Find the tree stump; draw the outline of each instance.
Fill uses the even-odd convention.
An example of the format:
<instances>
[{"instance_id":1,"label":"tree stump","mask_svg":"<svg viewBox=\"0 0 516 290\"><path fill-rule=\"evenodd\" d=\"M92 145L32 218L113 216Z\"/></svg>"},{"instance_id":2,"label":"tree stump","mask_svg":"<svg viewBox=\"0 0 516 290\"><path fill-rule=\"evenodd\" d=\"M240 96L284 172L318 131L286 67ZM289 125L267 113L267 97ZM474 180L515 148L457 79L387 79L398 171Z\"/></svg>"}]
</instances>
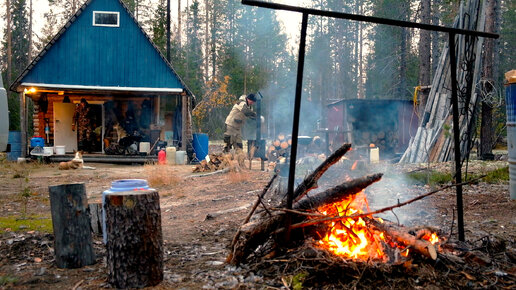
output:
<instances>
[{"instance_id":1,"label":"tree stump","mask_svg":"<svg viewBox=\"0 0 516 290\"><path fill-rule=\"evenodd\" d=\"M55 239L54 244L56 259L56 263L59 268L78 268L95 263L95 257L92 245L92 240L90 228L90 218L88 212L88 207L85 186L83 182L79 184L66 184L55 186L49 186L52 220Z\"/></svg>"},{"instance_id":2,"label":"tree stump","mask_svg":"<svg viewBox=\"0 0 516 290\"><path fill-rule=\"evenodd\" d=\"M140 191L129 191L106 194L104 207L106 215L108 280L115 288L140 288L159 284L163 279L163 244L161 224L161 216L158 191L152 190L144 190Z\"/></svg>"}]
</instances>

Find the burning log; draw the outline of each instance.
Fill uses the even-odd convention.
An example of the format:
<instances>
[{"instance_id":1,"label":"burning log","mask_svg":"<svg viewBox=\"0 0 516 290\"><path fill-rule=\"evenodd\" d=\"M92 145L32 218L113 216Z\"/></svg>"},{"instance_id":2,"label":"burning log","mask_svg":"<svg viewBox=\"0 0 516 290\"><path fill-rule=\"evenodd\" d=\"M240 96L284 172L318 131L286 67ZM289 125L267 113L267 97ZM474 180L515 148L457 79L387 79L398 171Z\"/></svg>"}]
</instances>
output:
<instances>
[{"instance_id":1,"label":"burning log","mask_svg":"<svg viewBox=\"0 0 516 290\"><path fill-rule=\"evenodd\" d=\"M375 174L362 177L346 182L342 183L342 184L322 192L312 195L306 195L302 198L297 201L293 206L294 209L315 209L323 205L332 203L337 202L343 199L347 196L356 194L361 191L368 186L377 181L380 180L383 175L382 173L377 173L379 174Z\"/></svg>"},{"instance_id":2,"label":"burning log","mask_svg":"<svg viewBox=\"0 0 516 290\"><path fill-rule=\"evenodd\" d=\"M369 218L365 218L368 222L376 228L390 237L395 241L409 247L413 249L418 253L426 257L436 260L437 256L437 251L432 243L426 240L419 239L418 237L412 235L405 231L400 227L388 222L381 223L375 219Z\"/></svg>"}]
</instances>

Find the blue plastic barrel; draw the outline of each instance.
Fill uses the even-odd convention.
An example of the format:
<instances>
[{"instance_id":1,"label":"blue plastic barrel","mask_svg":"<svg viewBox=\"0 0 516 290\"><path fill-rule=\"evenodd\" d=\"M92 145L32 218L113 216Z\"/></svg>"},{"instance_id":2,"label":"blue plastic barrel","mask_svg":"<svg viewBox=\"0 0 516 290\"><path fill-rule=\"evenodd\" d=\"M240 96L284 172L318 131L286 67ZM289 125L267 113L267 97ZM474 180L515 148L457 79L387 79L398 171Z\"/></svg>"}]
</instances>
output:
<instances>
[{"instance_id":1,"label":"blue plastic barrel","mask_svg":"<svg viewBox=\"0 0 516 290\"><path fill-rule=\"evenodd\" d=\"M107 242L106 220L104 207L105 203L105 196L112 193L119 192L127 191L146 190L154 190L148 186L147 180L141 179L123 179L121 180L116 180L112 182L110 189L103 192L102 195L102 223L103 237L104 243L108 243Z\"/></svg>"},{"instance_id":2,"label":"blue plastic barrel","mask_svg":"<svg viewBox=\"0 0 516 290\"><path fill-rule=\"evenodd\" d=\"M512 200L516 200L516 83L511 83L506 86L506 95L507 135L507 140L509 168L510 183L509 186L510 196Z\"/></svg>"},{"instance_id":3,"label":"blue plastic barrel","mask_svg":"<svg viewBox=\"0 0 516 290\"><path fill-rule=\"evenodd\" d=\"M209 140L208 135L204 133L194 133L193 136L193 148L197 158L200 161L204 159L208 154L209 146L208 148Z\"/></svg>"},{"instance_id":4,"label":"blue plastic barrel","mask_svg":"<svg viewBox=\"0 0 516 290\"><path fill-rule=\"evenodd\" d=\"M8 144L10 144L10 148L11 148L10 152L7 153L7 156L8 160L13 161L17 161L18 158L21 157L21 131L9 131L8 138Z\"/></svg>"}]
</instances>

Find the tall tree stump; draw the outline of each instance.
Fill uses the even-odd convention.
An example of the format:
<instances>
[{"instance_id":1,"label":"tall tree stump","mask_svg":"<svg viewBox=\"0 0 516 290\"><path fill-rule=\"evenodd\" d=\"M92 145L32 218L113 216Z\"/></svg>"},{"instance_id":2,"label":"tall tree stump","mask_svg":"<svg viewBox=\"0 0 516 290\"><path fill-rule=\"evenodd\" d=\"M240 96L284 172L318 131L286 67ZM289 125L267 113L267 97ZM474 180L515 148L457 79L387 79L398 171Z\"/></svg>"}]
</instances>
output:
<instances>
[{"instance_id":1,"label":"tall tree stump","mask_svg":"<svg viewBox=\"0 0 516 290\"><path fill-rule=\"evenodd\" d=\"M95 257L92 245L92 240L90 228L90 220L86 192L84 182L77 184L66 184L55 186L49 186L52 220L55 239L54 243L56 264L60 268L78 268L95 263Z\"/></svg>"},{"instance_id":2,"label":"tall tree stump","mask_svg":"<svg viewBox=\"0 0 516 290\"><path fill-rule=\"evenodd\" d=\"M129 191L112 193L105 195L105 202L107 241L107 254L108 280L115 288L138 288L157 285L163 280L163 244L161 224L161 216L158 191L153 190L144 190L140 191Z\"/></svg>"}]
</instances>

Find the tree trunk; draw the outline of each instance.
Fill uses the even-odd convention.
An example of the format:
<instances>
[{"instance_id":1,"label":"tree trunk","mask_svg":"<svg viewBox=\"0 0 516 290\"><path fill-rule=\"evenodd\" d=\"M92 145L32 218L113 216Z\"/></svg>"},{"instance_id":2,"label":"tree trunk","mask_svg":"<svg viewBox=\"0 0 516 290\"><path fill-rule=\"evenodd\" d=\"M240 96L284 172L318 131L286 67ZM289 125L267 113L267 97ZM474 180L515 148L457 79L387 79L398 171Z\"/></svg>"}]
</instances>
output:
<instances>
[{"instance_id":1,"label":"tree trunk","mask_svg":"<svg viewBox=\"0 0 516 290\"><path fill-rule=\"evenodd\" d=\"M181 48L181 0L178 0L178 20L177 18L178 23L177 36L176 34L177 40L178 50L177 48L178 54Z\"/></svg>"},{"instance_id":2,"label":"tree trunk","mask_svg":"<svg viewBox=\"0 0 516 290\"><path fill-rule=\"evenodd\" d=\"M480 142L480 155L481 159L492 159L492 150L494 142L493 110L490 103L486 100L482 102ZM485 81L483 87L483 92L488 95L492 93L494 88L493 67L494 39L486 38L485 41L483 74ZM494 32L496 15L495 12L496 0L487 0L485 32Z\"/></svg>"},{"instance_id":3,"label":"tree trunk","mask_svg":"<svg viewBox=\"0 0 516 290\"><path fill-rule=\"evenodd\" d=\"M95 256L93 251L90 227L90 221L85 186L83 182L79 184L67 184L49 187L52 220L55 239L54 243L56 259L56 263L59 268L78 268L95 263Z\"/></svg>"},{"instance_id":4,"label":"tree trunk","mask_svg":"<svg viewBox=\"0 0 516 290\"><path fill-rule=\"evenodd\" d=\"M107 237L107 255L108 281L117 288L138 288L157 285L163 280L163 244L161 224L161 216L158 191L152 190L145 190L143 191L132 191L111 193L105 196L106 225Z\"/></svg>"},{"instance_id":5,"label":"tree trunk","mask_svg":"<svg viewBox=\"0 0 516 290\"><path fill-rule=\"evenodd\" d=\"M7 33L7 69L6 86L8 89L11 84L12 64L12 37L11 16L11 7L10 0L6 0L6 13L7 23L6 27Z\"/></svg>"},{"instance_id":6,"label":"tree trunk","mask_svg":"<svg viewBox=\"0 0 516 290\"><path fill-rule=\"evenodd\" d=\"M100 203L92 203L94 204L89 204L88 207L90 215L91 223L91 231L95 234L99 236L102 236L103 232L102 227L102 204Z\"/></svg>"}]
</instances>

